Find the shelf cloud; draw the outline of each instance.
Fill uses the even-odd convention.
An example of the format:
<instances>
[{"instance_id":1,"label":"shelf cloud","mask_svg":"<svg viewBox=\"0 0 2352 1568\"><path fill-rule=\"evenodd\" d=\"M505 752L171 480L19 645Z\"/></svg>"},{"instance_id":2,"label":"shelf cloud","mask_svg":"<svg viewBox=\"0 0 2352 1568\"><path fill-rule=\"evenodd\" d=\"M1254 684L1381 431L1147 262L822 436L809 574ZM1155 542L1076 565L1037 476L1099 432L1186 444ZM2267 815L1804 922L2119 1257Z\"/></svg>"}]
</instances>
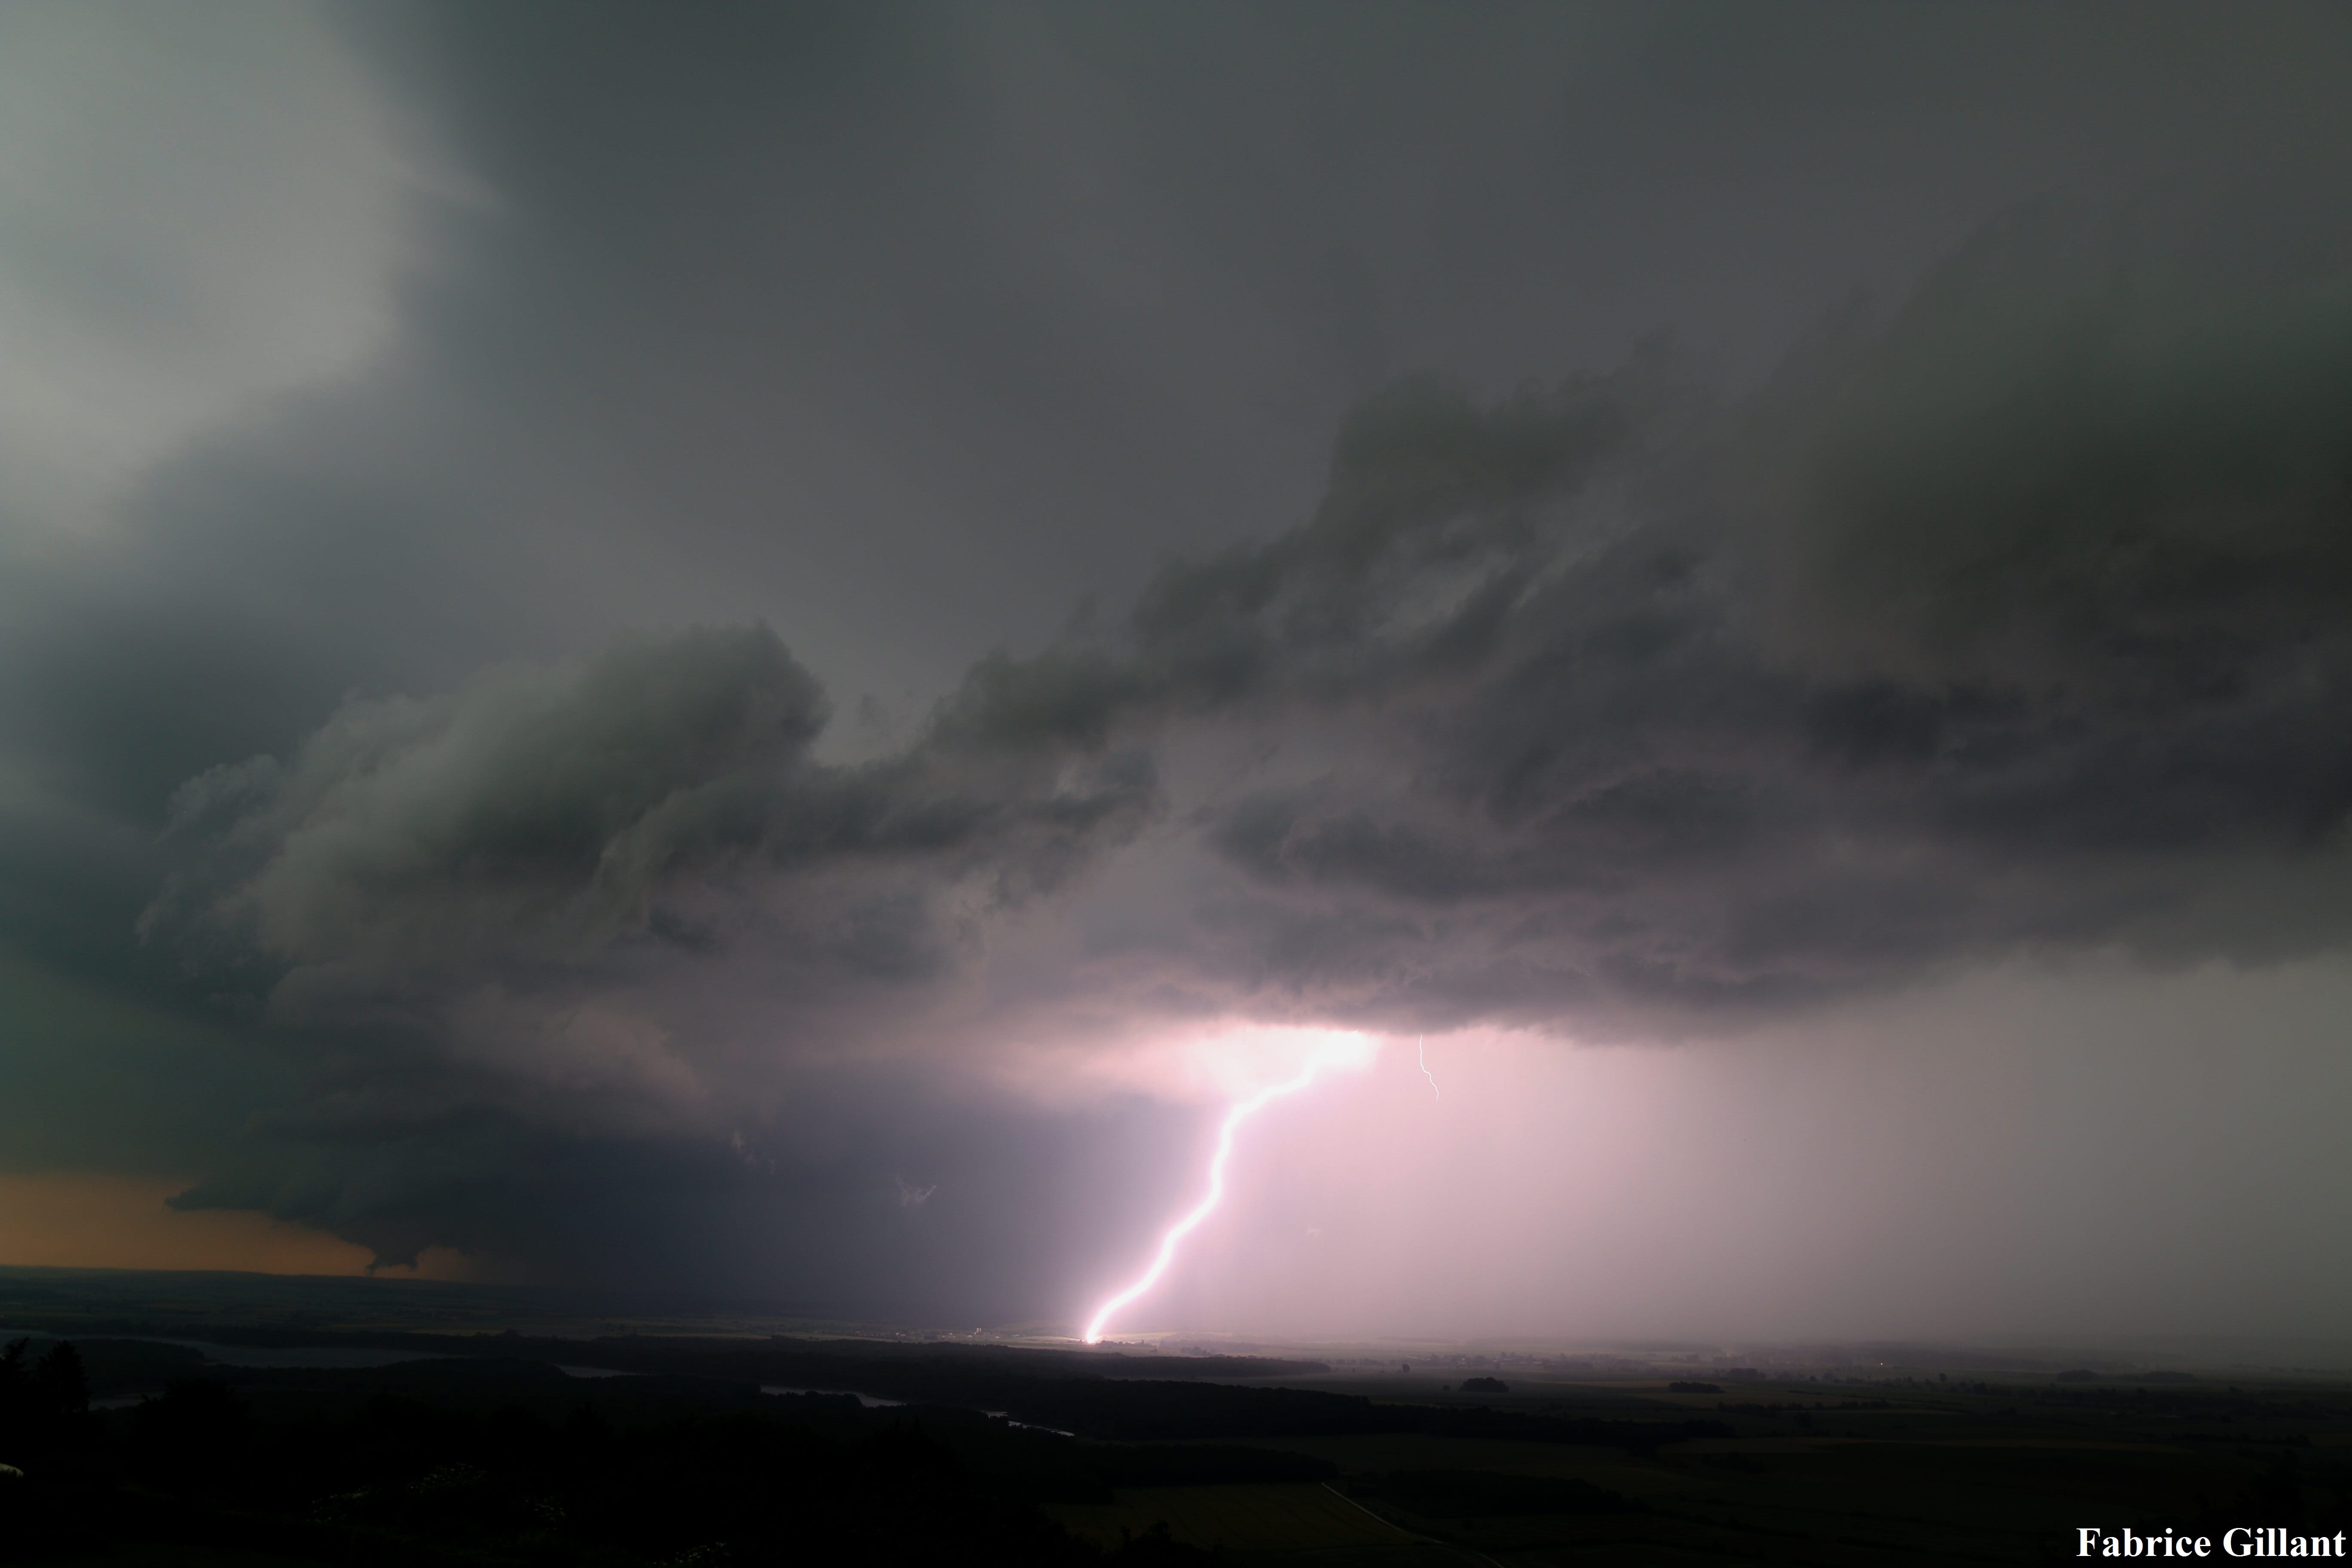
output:
<instances>
[{"instance_id":1,"label":"shelf cloud","mask_svg":"<svg viewBox=\"0 0 2352 1568\"><path fill-rule=\"evenodd\" d=\"M2327 985L2352 925L2352 209L2276 145L2352 146L2327 62L2352 47L2332 13L2181 20L2180 59L2116 63L2072 16L1748 18L1717 37L1711 12L1240 13L1068 8L639 12L425 6L293 9L260 30L352 93L291 94L267 126L142 94L171 41L130 10L43 36L124 107L86 214L15 194L103 268L76 275L89 322L159 320L171 363L105 362L146 394L78 405L102 456L41 437L23 374L0 385L0 441L66 476L0 505L0 956L26 976L8 1169L171 1175L179 1208L257 1210L358 1242L387 1268L453 1248L505 1276L1034 1315L1066 1306L1182 1166L1206 1089L1167 1042L1249 1026L1448 1037L1446 1116L1483 1103L1479 1063L1559 1089L1579 1052L1706 1052L1742 1084L1792 1037L1964 1006L2017 1025L1982 987ZM1954 61L2014 74L2020 120L1937 162L1979 83ZM190 159L209 172L182 244L133 196ZM228 178L241 148L327 201L311 218ZM0 312L64 287L0 246ZM1531 1208L1568 1159L1528 1131ZM2309 1031L2247 1056L2325 1071ZM2181 104L2167 84L2193 65L2230 114ZM1609 1068L1630 1103L1658 1103L1646 1068ZM2017 62L2076 60L2079 95ZM247 68L206 54L173 92Z\"/></svg>"}]
</instances>

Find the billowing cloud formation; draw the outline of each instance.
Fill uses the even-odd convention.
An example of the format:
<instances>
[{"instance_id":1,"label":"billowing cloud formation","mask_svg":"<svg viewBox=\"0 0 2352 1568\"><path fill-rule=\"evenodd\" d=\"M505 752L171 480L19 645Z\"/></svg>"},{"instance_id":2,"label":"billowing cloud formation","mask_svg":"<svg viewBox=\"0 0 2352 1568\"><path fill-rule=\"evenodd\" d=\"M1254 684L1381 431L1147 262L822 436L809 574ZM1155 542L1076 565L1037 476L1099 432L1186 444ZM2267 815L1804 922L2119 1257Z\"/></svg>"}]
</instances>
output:
<instances>
[{"instance_id":1,"label":"billowing cloud formation","mask_svg":"<svg viewBox=\"0 0 2352 1568\"><path fill-rule=\"evenodd\" d=\"M286 962L399 972L556 960L637 935L691 948L718 939L696 916L706 891L736 890L774 920L813 919L845 968L922 969L927 939L919 908L898 931L855 923L868 894L911 864L934 868L940 885L977 879L1000 902L1053 886L1093 837L1132 833L1150 783L1138 754L1118 752L1073 768L1013 753L989 733L863 767L824 766L807 754L826 714L819 689L765 627L627 640L577 666L495 671L443 700L362 700L349 702L284 771L267 757L203 774L173 797L174 827L231 816L221 847L230 859L257 862L208 916L249 927L254 946ZM774 894L843 868L871 868L845 901L817 913L817 901Z\"/></svg>"},{"instance_id":2,"label":"billowing cloud formation","mask_svg":"<svg viewBox=\"0 0 2352 1568\"><path fill-rule=\"evenodd\" d=\"M1914 980L1952 963L2116 944L2160 963L2302 952L2344 933L2344 815L2351 807L2352 300L2340 277L2275 293L2212 295L2075 258L2076 227L2028 215L1995 226L1881 331L1849 322L1747 404L1713 408L1654 364L1486 407L1430 384L1407 384L1359 410L1340 441L1330 493L1314 522L1267 545L1164 574L1118 644L975 671L948 721L1029 723L1076 740L1117 731L1122 716L1260 726L1291 753L1197 809L1204 842L1248 880L1196 934L1193 959L1250 985L1443 1021L1575 1017L1577 1028L1677 1026Z\"/></svg>"},{"instance_id":3,"label":"billowing cloud formation","mask_svg":"<svg viewBox=\"0 0 2352 1568\"><path fill-rule=\"evenodd\" d=\"M56 8L25 32L37 136L1 170L0 322L30 344L0 390L0 447L24 459L0 525L0 1166L190 1183L182 1205L267 1209L404 1258L450 1245L532 1275L1059 1313L1099 1289L1191 1172L1202 1102L1248 1082L1254 1025L1429 1033L1445 1099L1416 1078L1392 1135L1500 1095L1475 1040L1531 1083L1586 1081L1565 1042L1714 1040L1691 1059L1956 1005L2023 1027L1984 1000L2036 974L2286 1000L2242 1125L2336 1039L2326 966L2344 947L2347 374L2346 18L2329 8L1724 14L1711 7L1214 9L443 6L276 8L189 39L142 11ZM1951 1065L1972 1104L2032 1093L2026 1050ZM1410 1167L1423 1214L1484 1201L1441 1161ZM1900 305L1831 309L1860 282Z\"/></svg>"},{"instance_id":4,"label":"billowing cloud formation","mask_svg":"<svg viewBox=\"0 0 2352 1568\"><path fill-rule=\"evenodd\" d=\"M1317 1016L1390 1027L1495 1023L1649 1038L1717 1031L1978 963L2114 947L2160 963L2302 955L2343 938L2352 704L2352 299L2336 280L2214 295L2116 273L2066 225L2025 216L1997 226L1881 329L1847 318L1754 396L1726 405L1660 349L1616 373L1483 404L1433 380L1401 383L1350 416L1317 516L1269 542L1165 570L1119 623L977 665L908 750L854 766L812 757L826 709L815 684L764 628L630 638L582 663L493 670L441 700L352 700L282 768L265 758L204 774L175 797L177 830L214 856L149 912L150 931L235 936L266 961L276 1021L367 1046L315 1118L499 1115L632 1137L719 1137L782 1081L791 1045L746 1058L707 1006L717 990L848 1049L877 1049L909 998L986 984L994 934L1022 921L1090 920L1110 893L1059 899L1076 875L1165 820L1141 854L1192 866L1181 905L1087 944L1079 992L1097 1010Z\"/></svg>"},{"instance_id":5,"label":"billowing cloud formation","mask_svg":"<svg viewBox=\"0 0 2352 1568\"><path fill-rule=\"evenodd\" d=\"M877 1043L847 1008L890 1012L887 993L915 990L956 966L980 922L1053 891L1095 848L1133 837L1153 802L1149 758L1132 750L1046 752L997 729L962 731L877 763L829 766L808 754L826 714L822 695L770 630L757 627L628 639L576 664L493 670L441 700L352 700L283 767L268 756L206 773L174 795L173 833L206 851L142 918L148 938L178 946L199 973L256 986L268 1021L349 1054L278 1135L347 1145L475 1139L478 1120L630 1138L737 1139L793 1057ZM755 965L772 1047L751 1066L726 1063L737 1031L677 1016L679 992L742 987L728 966ZM431 1237L389 1247L404 1260Z\"/></svg>"}]
</instances>

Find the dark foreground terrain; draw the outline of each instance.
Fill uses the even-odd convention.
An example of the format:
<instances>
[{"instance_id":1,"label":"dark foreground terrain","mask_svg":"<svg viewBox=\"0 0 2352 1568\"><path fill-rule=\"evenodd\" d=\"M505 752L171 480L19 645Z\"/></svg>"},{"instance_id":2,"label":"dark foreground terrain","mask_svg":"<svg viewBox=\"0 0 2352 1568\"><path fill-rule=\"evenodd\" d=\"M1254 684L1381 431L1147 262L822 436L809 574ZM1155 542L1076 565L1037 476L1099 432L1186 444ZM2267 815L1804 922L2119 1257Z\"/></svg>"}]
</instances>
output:
<instances>
[{"instance_id":1,"label":"dark foreground terrain","mask_svg":"<svg viewBox=\"0 0 2352 1568\"><path fill-rule=\"evenodd\" d=\"M278 1354L330 1344L417 1357L375 1367L237 1366L126 1325L25 1336L0 1357L0 1562L262 1568L271 1564L694 1565L792 1563L2029 1563L2074 1560L2077 1527L2209 1535L2260 1524L2315 1535L2352 1528L2352 1392L2340 1384L2168 1374L1748 1376L1732 1383L1514 1374L1469 1388L1245 1358L1116 1358L1001 1347L626 1335L591 1339L254 1331L244 1338Z\"/></svg>"}]
</instances>

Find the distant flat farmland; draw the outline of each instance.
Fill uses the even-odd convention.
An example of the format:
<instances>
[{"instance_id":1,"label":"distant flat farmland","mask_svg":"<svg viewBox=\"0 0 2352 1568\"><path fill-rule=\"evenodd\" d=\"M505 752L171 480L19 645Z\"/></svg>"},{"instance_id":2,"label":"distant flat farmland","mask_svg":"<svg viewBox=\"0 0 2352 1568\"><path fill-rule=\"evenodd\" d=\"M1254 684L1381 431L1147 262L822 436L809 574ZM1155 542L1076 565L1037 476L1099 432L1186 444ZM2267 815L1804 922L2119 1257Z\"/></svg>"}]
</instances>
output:
<instances>
[{"instance_id":1,"label":"distant flat farmland","mask_svg":"<svg viewBox=\"0 0 2352 1568\"><path fill-rule=\"evenodd\" d=\"M1115 1550L1123 1535L1139 1536L1162 1521L1174 1540L1201 1548L1242 1551L1298 1550L1412 1545L1417 1539L1319 1484L1297 1483L1119 1489L1109 1504L1056 1504L1045 1510L1076 1534Z\"/></svg>"}]
</instances>

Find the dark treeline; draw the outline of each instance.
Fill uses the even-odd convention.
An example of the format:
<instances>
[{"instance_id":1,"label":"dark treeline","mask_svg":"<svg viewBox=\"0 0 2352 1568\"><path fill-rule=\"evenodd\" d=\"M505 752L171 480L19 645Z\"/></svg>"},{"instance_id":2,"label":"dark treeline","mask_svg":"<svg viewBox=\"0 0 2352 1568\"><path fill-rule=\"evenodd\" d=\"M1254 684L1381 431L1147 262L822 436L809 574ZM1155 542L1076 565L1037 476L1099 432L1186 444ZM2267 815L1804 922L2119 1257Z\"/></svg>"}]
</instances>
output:
<instances>
[{"instance_id":1,"label":"dark treeline","mask_svg":"<svg viewBox=\"0 0 2352 1568\"><path fill-rule=\"evenodd\" d=\"M0 1463L16 1463L8 1456L72 1447L79 1424L87 1422L89 1394L88 1378L79 1353L70 1342L55 1342L36 1358L29 1338L19 1338L0 1349Z\"/></svg>"}]
</instances>

